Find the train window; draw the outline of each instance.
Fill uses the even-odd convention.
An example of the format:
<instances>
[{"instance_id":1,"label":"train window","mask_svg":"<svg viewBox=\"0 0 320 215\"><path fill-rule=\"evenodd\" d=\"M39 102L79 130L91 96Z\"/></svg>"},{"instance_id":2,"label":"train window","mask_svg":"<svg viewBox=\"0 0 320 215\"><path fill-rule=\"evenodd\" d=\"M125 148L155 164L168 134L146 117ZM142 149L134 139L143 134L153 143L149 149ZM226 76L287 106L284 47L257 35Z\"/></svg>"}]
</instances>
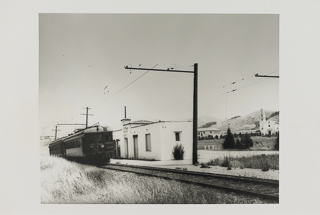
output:
<instances>
[{"instance_id":1,"label":"train window","mask_svg":"<svg viewBox=\"0 0 320 215\"><path fill-rule=\"evenodd\" d=\"M94 134L87 134L86 137L87 142L90 144L91 143L95 143L95 139Z\"/></svg>"},{"instance_id":2,"label":"train window","mask_svg":"<svg viewBox=\"0 0 320 215\"><path fill-rule=\"evenodd\" d=\"M105 141L108 142L112 141L112 136L109 134L105 134L104 137L105 137Z\"/></svg>"},{"instance_id":3,"label":"train window","mask_svg":"<svg viewBox=\"0 0 320 215\"><path fill-rule=\"evenodd\" d=\"M98 143L101 142L102 142L102 134L97 134L96 137L96 139Z\"/></svg>"}]
</instances>

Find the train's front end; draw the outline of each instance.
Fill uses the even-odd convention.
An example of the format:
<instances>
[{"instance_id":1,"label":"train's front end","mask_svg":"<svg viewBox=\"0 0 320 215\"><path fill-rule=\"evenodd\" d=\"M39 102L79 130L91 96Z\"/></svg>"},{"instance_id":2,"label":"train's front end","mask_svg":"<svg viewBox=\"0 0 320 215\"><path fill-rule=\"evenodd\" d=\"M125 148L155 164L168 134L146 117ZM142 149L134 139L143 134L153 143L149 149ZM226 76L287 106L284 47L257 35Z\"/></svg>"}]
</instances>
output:
<instances>
[{"instance_id":1,"label":"train's front end","mask_svg":"<svg viewBox=\"0 0 320 215\"><path fill-rule=\"evenodd\" d=\"M110 162L110 158L113 156L114 152L114 145L112 135L112 131L108 131L105 127L99 126L94 126L96 127L89 128L84 131L84 152L86 155L86 157L90 163L96 163L100 165L106 164Z\"/></svg>"}]
</instances>

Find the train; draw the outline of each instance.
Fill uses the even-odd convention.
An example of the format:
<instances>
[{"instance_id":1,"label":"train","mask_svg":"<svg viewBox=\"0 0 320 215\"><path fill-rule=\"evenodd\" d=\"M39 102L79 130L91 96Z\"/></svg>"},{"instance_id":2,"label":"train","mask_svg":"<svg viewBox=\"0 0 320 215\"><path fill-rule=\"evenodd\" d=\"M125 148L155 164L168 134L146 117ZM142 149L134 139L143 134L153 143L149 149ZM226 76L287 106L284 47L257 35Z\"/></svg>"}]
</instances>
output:
<instances>
[{"instance_id":1,"label":"train","mask_svg":"<svg viewBox=\"0 0 320 215\"><path fill-rule=\"evenodd\" d=\"M68 160L75 161L88 164L101 165L106 164L110 162L110 158L114 156L114 148L113 133L105 127L100 126L96 125L84 129L80 129L73 131L75 132L67 136L57 139L53 141L49 144L49 150L50 156L62 157Z\"/></svg>"}]
</instances>

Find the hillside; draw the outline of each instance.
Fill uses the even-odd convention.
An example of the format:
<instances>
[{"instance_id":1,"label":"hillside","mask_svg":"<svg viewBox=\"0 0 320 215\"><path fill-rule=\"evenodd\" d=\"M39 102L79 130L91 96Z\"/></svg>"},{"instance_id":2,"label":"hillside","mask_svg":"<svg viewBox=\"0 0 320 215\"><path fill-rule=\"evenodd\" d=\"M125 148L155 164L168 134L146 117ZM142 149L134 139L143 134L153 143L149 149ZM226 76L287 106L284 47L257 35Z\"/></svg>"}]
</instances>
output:
<instances>
[{"instance_id":1,"label":"hillside","mask_svg":"<svg viewBox=\"0 0 320 215\"><path fill-rule=\"evenodd\" d=\"M201 127L208 123L211 123L216 122L218 124L222 122L224 120L215 117L207 116L202 116L198 117L198 127ZM214 124L213 126L215 126Z\"/></svg>"},{"instance_id":2,"label":"hillside","mask_svg":"<svg viewBox=\"0 0 320 215\"><path fill-rule=\"evenodd\" d=\"M246 115L233 118L226 121L223 121L214 126L214 127L218 128L222 130L222 132L226 132L226 131L228 127L229 126L232 132L252 132L259 129L260 114L260 110L259 110ZM265 110L266 118L268 119L274 111L269 110ZM272 120L279 120L279 115L276 115L270 118Z\"/></svg>"}]
</instances>

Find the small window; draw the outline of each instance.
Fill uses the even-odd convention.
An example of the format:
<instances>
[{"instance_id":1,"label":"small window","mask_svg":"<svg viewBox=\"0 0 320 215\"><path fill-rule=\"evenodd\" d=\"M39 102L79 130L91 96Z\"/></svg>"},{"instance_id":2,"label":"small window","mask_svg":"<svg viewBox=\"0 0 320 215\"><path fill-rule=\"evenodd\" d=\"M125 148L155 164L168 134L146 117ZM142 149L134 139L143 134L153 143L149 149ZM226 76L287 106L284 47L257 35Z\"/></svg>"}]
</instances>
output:
<instances>
[{"instance_id":1,"label":"small window","mask_svg":"<svg viewBox=\"0 0 320 215\"><path fill-rule=\"evenodd\" d=\"M175 140L177 141L181 141L180 134L182 132L175 132Z\"/></svg>"},{"instance_id":2,"label":"small window","mask_svg":"<svg viewBox=\"0 0 320 215\"><path fill-rule=\"evenodd\" d=\"M151 151L151 135L150 134L146 134L146 151Z\"/></svg>"}]
</instances>

